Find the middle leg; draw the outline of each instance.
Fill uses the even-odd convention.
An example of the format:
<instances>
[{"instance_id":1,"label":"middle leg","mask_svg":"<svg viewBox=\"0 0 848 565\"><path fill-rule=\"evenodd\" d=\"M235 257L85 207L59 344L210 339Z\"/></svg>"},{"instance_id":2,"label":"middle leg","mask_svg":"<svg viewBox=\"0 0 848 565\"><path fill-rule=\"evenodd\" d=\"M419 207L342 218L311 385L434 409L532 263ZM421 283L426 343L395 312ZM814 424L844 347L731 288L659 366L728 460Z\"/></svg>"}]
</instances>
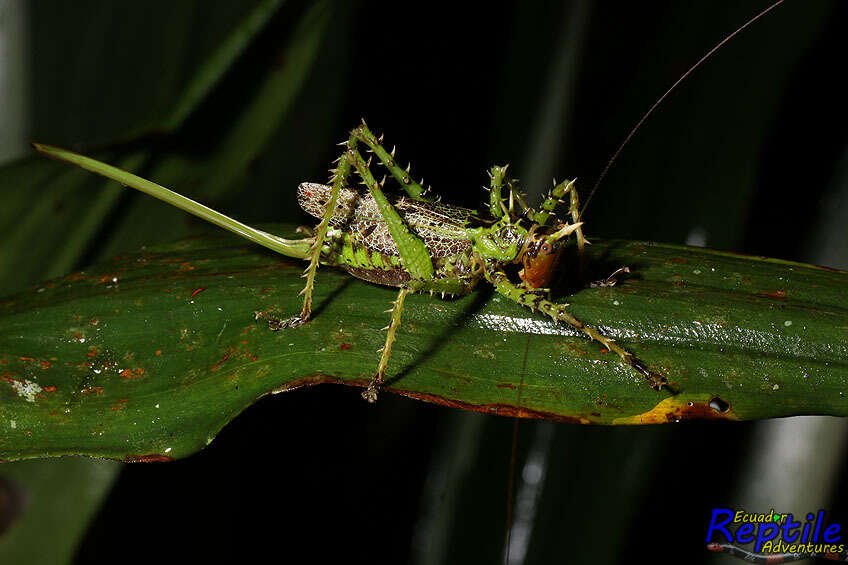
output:
<instances>
[{"instance_id":1,"label":"middle leg","mask_svg":"<svg viewBox=\"0 0 848 565\"><path fill-rule=\"evenodd\" d=\"M386 371L391 352L392 345L395 340L397 330L400 326L404 300L407 295L411 291L406 287L401 287L398 295L391 310L391 319L389 325L382 329L387 331L387 336L384 346L378 351L381 355L377 371L368 386L362 393L362 398L371 403L376 402L380 388L385 378Z\"/></svg>"}]
</instances>

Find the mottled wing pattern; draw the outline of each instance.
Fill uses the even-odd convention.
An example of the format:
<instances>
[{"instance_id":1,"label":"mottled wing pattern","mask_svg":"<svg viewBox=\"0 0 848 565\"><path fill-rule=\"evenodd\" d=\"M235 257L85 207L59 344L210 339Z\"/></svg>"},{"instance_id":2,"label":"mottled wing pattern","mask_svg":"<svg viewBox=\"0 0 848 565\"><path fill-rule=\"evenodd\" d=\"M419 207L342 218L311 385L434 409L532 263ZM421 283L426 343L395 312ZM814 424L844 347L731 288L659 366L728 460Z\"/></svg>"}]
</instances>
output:
<instances>
[{"instance_id":1,"label":"mottled wing pattern","mask_svg":"<svg viewBox=\"0 0 848 565\"><path fill-rule=\"evenodd\" d=\"M470 243L465 234L464 227L474 213L474 210L431 202L418 201L403 197L389 197L390 201L413 232L421 238L434 258L458 255L470 248ZM388 255L398 255L398 250L372 196L366 191L344 188L340 193L335 210L330 221L333 226L347 231L357 241L367 248ZM314 217L321 218L328 202L331 186L312 183L303 183L298 186L297 196L300 207Z\"/></svg>"}]
</instances>

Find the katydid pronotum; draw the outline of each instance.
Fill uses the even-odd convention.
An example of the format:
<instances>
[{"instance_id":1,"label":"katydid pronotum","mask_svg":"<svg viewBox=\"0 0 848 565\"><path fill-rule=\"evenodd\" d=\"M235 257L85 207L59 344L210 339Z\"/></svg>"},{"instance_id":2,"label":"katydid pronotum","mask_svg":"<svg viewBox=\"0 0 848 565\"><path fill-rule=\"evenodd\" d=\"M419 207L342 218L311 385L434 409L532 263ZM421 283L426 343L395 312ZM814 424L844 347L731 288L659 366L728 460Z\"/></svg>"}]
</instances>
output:
<instances>
[{"instance_id":1,"label":"katydid pronotum","mask_svg":"<svg viewBox=\"0 0 848 565\"><path fill-rule=\"evenodd\" d=\"M265 319L271 331L292 328L307 322L312 314L312 298L318 264L342 267L355 277L379 284L400 288L392 307L385 341L374 376L361 396L373 403L385 378L392 346L398 331L406 295L417 292L439 293L442 297L467 294L483 278L500 294L521 305L566 323L619 356L626 370L637 370L657 391L668 385L666 379L597 329L582 322L568 312L568 304L551 301L548 288L567 243L573 235L581 262L585 244L577 192L573 180L557 183L536 211L528 206L507 172L507 166L494 166L489 173L489 204L482 212L439 203L395 161L395 150L388 152L364 122L352 130L327 184L303 183L297 188L300 207L321 220L313 232L301 240L284 239L244 224L156 184L106 164L63 149L34 143L38 151L126 184L209 221L243 237L285 255L308 259L302 311L296 316L281 321L263 312L254 312L256 319ZM387 177L377 182L361 150L376 154L380 163L403 189L405 196L387 197L383 192ZM558 206L568 203L569 213L561 219L555 214ZM351 189L354 174L368 190ZM514 263L521 266L516 280L507 271ZM614 284L614 279L608 279L602 284Z\"/></svg>"}]
</instances>

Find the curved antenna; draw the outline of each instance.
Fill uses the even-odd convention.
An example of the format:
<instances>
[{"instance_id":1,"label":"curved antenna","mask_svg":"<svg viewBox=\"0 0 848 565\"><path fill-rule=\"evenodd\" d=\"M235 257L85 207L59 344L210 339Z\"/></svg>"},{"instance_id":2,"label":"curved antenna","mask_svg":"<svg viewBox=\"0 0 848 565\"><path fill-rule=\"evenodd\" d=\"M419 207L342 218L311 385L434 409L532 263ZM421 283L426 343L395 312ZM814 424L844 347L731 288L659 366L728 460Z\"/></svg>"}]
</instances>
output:
<instances>
[{"instance_id":1,"label":"curved antenna","mask_svg":"<svg viewBox=\"0 0 848 565\"><path fill-rule=\"evenodd\" d=\"M717 51L738 34L780 5L785 0L778 0L756 15L743 25L727 36L718 43L680 77L650 108L641 118L628 134L607 163L583 205L580 214L582 216L604 178L619 155L635 134L654 111L668 96L682 82Z\"/></svg>"}]
</instances>

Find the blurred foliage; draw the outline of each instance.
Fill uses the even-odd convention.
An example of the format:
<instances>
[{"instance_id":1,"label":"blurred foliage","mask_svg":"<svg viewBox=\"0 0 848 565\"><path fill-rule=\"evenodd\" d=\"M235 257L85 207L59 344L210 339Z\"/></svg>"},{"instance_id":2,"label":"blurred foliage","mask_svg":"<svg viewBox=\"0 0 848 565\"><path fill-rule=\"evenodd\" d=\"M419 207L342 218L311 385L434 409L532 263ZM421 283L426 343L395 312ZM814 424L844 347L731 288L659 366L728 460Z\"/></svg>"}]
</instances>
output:
<instances>
[{"instance_id":1,"label":"blurred foliage","mask_svg":"<svg viewBox=\"0 0 848 565\"><path fill-rule=\"evenodd\" d=\"M300 180L323 180L337 143L363 114L450 203L477 206L488 165L510 161L518 177L577 176L585 191L628 130L663 91L712 45L766 4L721 2L631 4L614 2L498 3L489 7L371 2L332 2L330 12L294 1L280 7L192 113L174 110L191 78L257 2L44 2L31 3L32 139L103 156L250 222L303 221L292 202L292 189ZM109 562L130 548L194 561L260 553L285 532L283 555L303 548L323 558L365 555L374 561L494 562L503 550L512 422L504 418L467 414L385 395L375 410L363 405L354 391L319 387L264 399L236 419L201 454L169 465L127 466L89 529L76 557L81 562ZM831 81L845 51L844 3L819 1L789 3L730 43L680 89L646 125L612 170L586 216L588 234L669 242L704 241L710 247L801 260L845 150L847 111ZM657 563L699 562L706 513L733 489L752 424L690 424L649 429L520 424L512 563L612 563L626 559L661 530L664 546L650 558ZM37 180L28 159L8 166L27 183L3 195L0 257L3 291L10 292L100 260L208 229L177 211L56 165ZM294 59L305 81L297 92L273 79ZM845 509L848 492L842 487L831 507ZM552 142L558 150L539 155Z\"/></svg>"}]
</instances>

